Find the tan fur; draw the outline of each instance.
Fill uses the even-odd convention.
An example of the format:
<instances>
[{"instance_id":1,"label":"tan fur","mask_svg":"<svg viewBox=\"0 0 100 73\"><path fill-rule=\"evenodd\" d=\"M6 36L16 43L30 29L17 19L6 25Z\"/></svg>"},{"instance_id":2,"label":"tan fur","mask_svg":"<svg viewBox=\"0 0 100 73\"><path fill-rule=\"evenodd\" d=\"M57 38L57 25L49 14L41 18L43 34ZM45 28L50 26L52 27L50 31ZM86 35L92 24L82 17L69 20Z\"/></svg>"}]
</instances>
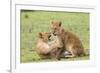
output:
<instances>
[{"instance_id":1,"label":"tan fur","mask_svg":"<svg viewBox=\"0 0 100 73\"><path fill-rule=\"evenodd\" d=\"M42 32L44 33L39 33L39 35L37 45L36 51L41 58L54 58L52 57L56 58L60 57L59 56L58 57L59 53L58 54L57 56L56 54L57 50L59 50L60 47L62 47L62 45L60 43L58 38L56 37L53 38L56 40L53 40L49 41L51 34L52 33ZM58 51L59 52L61 51Z\"/></svg>"},{"instance_id":2,"label":"tan fur","mask_svg":"<svg viewBox=\"0 0 100 73\"><path fill-rule=\"evenodd\" d=\"M61 28L61 22L59 21L52 21L51 25L52 23L51 27L52 29L52 33L56 35L61 38L61 40L64 46L65 51L67 51L71 53L71 55L67 55L64 57L75 57L83 55L85 55L83 46L79 38L80 37L78 37L74 34L72 32L66 31L65 30L62 26Z\"/></svg>"}]
</instances>

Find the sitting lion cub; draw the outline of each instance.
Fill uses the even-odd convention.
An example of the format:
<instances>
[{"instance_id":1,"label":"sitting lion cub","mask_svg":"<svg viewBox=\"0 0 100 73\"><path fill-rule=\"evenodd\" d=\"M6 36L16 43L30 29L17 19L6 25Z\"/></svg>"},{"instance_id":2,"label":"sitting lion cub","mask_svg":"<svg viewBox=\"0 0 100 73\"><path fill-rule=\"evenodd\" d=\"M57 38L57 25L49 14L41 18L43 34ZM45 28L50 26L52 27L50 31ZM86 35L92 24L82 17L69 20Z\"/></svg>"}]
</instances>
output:
<instances>
[{"instance_id":1,"label":"sitting lion cub","mask_svg":"<svg viewBox=\"0 0 100 73\"><path fill-rule=\"evenodd\" d=\"M41 32L43 33L39 33L39 35L37 45L36 51L38 55L42 58L51 58L60 59L60 54L62 50L62 46L63 46L58 37L51 34L52 33L46 32Z\"/></svg>"},{"instance_id":2,"label":"sitting lion cub","mask_svg":"<svg viewBox=\"0 0 100 73\"><path fill-rule=\"evenodd\" d=\"M61 25L62 23L59 21L52 21L51 25L52 33L60 38L62 43L63 43L63 48L64 46L65 52L64 51L65 55L66 53L65 57L75 57L83 55L85 55L84 48L82 43L79 37L77 36L73 33L64 29ZM68 51L71 55L66 54L68 53Z\"/></svg>"}]
</instances>

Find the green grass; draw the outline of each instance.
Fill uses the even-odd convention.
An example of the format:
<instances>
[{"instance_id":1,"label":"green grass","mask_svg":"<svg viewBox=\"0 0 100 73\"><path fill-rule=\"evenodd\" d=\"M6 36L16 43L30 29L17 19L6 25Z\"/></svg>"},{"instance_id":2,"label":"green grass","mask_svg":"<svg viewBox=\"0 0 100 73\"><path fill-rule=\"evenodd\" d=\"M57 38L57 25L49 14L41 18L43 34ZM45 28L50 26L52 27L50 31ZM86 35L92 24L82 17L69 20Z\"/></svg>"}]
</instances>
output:
<instances>
[{"instance_id":1,"label":"green grass","mask_svg":"<svg viewBox=\"0 0 100 73\"><path fill-rule=\"evenodd\" d=\"M20 31L21 37L21 48L20 46L21 54L21 63L26 62L36 62L40 61L38 62L43 61L53 61L49 59L45 60L40 59L39 57L34 50L36 46L37 37L39 32L50 31L50 22L53 20L58 20L62 21L62 27L63 27L67 30L71 31L77 35L81 40L85 49L87 50L85 51L89 51L89 13L73 12L58 12L42 11L36 11L22 10L21 13L21 33ZM62 61L65 60L67 61L72 60L85 60L89 59L89 56L86 56L82 57L74 58L62 59Z\"/></svg>"}]
</instances>

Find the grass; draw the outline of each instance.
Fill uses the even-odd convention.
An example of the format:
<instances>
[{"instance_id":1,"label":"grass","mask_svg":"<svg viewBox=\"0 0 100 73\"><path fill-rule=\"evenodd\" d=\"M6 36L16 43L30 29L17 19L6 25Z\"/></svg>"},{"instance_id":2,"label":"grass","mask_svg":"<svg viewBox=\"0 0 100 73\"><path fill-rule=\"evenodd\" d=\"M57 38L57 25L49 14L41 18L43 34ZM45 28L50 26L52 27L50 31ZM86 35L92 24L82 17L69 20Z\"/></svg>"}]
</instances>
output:
<instances>
[{"instance_id":1,"label":"grass","mask_svg":"<svg viewBox=\"0 0 100 73\"><path fill-rule=\"evenodd\" d=\"M73 12L58 12L42 11L37 11L21 10L21 25L20 23L21 29L21 33L20 31L21 37L20 35L21 39L21 44L20 48L21 52L20 57L21 55L21 63L32 62L48 61L53 61L50 59L44 60L40 59L40 58L34 50L36 46L37 37L39 32L50 31L50 22L53 20L58 20L62 21L62 27L63 27L68 30L73 32L74 33L78 36L79 36L80 40L81 40L86 51L87 53L89 50L89 13ZM89 56L86 56L82 57L74 58L62 59L63 62L63 60L67 61L72 60L88 60L89 58Z\"/></svg>"}]
</instances>

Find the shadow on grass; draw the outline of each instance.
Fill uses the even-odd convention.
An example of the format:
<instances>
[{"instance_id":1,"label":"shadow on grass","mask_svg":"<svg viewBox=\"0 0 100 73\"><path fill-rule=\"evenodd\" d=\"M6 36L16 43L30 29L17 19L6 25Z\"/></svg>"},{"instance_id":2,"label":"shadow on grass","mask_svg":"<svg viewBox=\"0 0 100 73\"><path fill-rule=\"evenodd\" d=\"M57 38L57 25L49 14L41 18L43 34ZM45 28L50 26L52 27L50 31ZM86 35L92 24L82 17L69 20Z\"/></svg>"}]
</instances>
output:
<instances>
[{"instance_id":1,"label":"shadow on grass","mask_svg":"<svg viewBox=\"0 0 100 73\"><path fill-rule=\"evenodd\" d=\"M32 57L28 60L24 61L20 61L23 63L36 62L50 62L57 61L55 62L62 61L76 61L89 60L89 50L87 49L85 50L86 56L82 56L73 58L61 58L61 60L49 59L51 58L47 59L42 59L37 56L36 58L36 52L33 51L33 53L30 49L31 53L30 55L32 56L33 55L33 57Z\"/></svg>"}]
</instances>

